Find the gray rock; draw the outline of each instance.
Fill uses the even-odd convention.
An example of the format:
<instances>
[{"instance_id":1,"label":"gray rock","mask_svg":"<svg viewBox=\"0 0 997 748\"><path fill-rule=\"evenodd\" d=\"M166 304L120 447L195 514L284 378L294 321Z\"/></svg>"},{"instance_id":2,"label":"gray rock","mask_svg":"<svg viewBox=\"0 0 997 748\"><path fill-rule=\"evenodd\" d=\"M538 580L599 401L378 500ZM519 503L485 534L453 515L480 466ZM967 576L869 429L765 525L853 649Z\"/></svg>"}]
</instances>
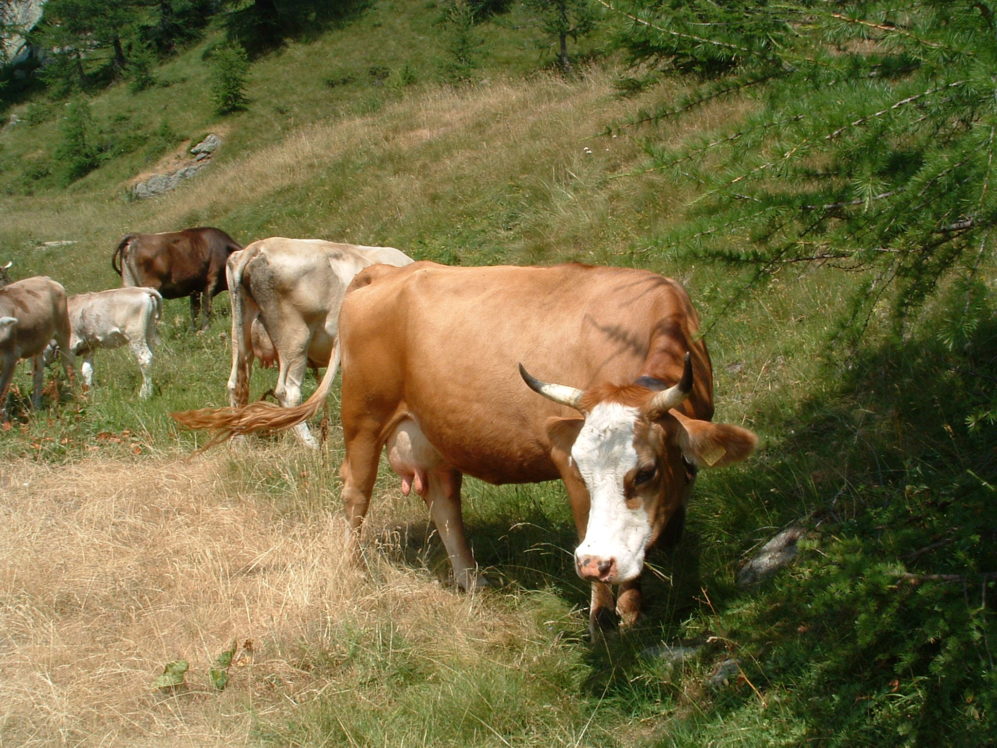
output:
<instances>
[{"instance_id":1,"label":"gray rock","mask_svg":"<svg viewBox=\"0 0 997 748\"><path fill-rule=\"evenodd\" d=\"M23 34L32 30L42 17L45 0L11 0L5 2L4 19L10 27L18 30L16 32L0 35L0 45L4 54L0 54L0 59L6 58L12 64L18 64L26 61L30 53L30 49Z\"/></svg>"},{"instance_id":2,"label":"gray rock","mask_svg":"<svg viewBox=\"0 0 997 748\"><path fill-rule=\"evenodd\" d=\"M798 553L797 542L805 533L804 527L794 526L779 533L765 544L757 555L742 566L737 575L737 584L742 587L754 585L770 576L793 561Z\"/></svg>"},{"instance_id":3,"label":"gray rock","mask_svg":"<svg viewBox=\"0 0 997 748\"><path fill-rule=\"evenodd\" d=\"M199 143L190 148L190 152L200 158L206 158L211 156L220 146L222 142L220 138L214 134L209 134Z\"/></svg>"},{"instance_id":4,"label":"gray rock","mask_svg":"<svg viewBox=\"0 0 997 748\"><path fill-rule=\"evenodd\" d=\"M702 647L696 646L689 646L671 645L662 643L662 644L644 649L642 653L647 659L660 659L673 664L678 664L695 656L701 651Z\"/></svg>"},{"instance_id":5,"label":"gray rock","mask_svg":"<svg viewBox=\"0 0 997 748\"><path fill-rule=\"evenodd\" d=\"M132 187L132 196L138 199L143 199L161 195L174 189L184 181L191 178L204 167L207 163L199 163L190 165L166 174L156 174Z\"/></svg>"},{"instance_id":6,"label":"gray rock","mask_svg":"<svg viewBox=\"0 0 997 748\"><path fill-rule=\"evenodd\" d=\"M709 677L707 682L710 687L716 690L727 687L736 682L741 670L739 663L737 659L730 658L719 663Z\"/></svg>"}]
</instances>

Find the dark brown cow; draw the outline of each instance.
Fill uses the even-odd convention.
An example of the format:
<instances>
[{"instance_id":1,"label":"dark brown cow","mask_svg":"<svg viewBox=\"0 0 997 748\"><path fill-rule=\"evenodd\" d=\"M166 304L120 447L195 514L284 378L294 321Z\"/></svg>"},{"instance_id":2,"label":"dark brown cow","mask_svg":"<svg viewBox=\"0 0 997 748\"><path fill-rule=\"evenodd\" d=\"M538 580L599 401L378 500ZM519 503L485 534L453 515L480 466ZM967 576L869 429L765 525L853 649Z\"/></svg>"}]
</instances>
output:
<instances>
[{"instance_id":1,"label":"dark brown cow","mask_svg":"<svg viewBox=\"0 0 997 748\"><path fill-rule=\"evenodd\" d=\"M478 571L464 533L460 502L461 479L465 473L496 484L563 479L568 492L580 541L574 555L577 574L592 583L591 626L602 627L613 617L613 585L620 586L614 607L626 625L636 621L641 607L639 580L646 553L673 519L682 517L698 468L716 467L745 459L755 447L756 435L738 426L713 423L712 368L695 311L684 289L674 280L640 270L572 264L553 267L449 267L420 262L397 269L378 264L359 273L346 295L340 315L342 384L341 409L346 455L341 470L347 517L357 537L369 503L383 449L406 491L413 490L424 499L448 553L457 582L466 589L478 585ZM174 416L188 425L239 433L275 426L286 428L318 410L335 374L331 365L314 395L297 408L279 409L256 403L243 410L191 412ZM567 384L545 384L520 369L523 365Z\"/></svg>"},{"instance_id":2,"label":"dark brown cow","mask_svg":"<svg viewBox=\"0 0 997 748\"><path fill-rule=\"evenodd\" d=\"M143 286L157 289L165 299L190 297L192 324L197 329L199 316L203 305L203 316L200 327L204 330L210 322L213 297L227 288L225 272L226 261L231 253L243 249L241 245L219 228L197 227L174 232L147 234L127 234L119 243L112 256L111 266L122 278L122 286Z\"/></svg>"}]
</instances>

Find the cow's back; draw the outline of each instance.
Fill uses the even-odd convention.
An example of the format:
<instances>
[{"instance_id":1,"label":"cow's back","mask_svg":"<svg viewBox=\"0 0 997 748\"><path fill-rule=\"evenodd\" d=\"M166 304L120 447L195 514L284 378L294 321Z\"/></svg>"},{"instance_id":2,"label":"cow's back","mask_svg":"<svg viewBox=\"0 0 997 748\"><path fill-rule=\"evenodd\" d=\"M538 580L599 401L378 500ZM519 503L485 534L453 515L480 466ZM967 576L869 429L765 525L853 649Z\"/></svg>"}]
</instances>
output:
<instances>
[{"instance_id":1,"label":"cow's back","mask_svg":"<svg viewBox=\"0 0 997 748\"><path fill-rule=\"evenodd\" d=\"M68 311L72 332L72 347L77 348L80 342L110 347L123 344L130 339L138 340L155 335L155 324L161 313L161 296L155 289L142 287L125 287L72 295L68 299Z\"/></svg>"},{"instance_id":2,"label":"cow's back","mask_svg":"<svg viewBox=\"0 0 997 748\"><path fill-rule=\"evenodd\" d=\"M679 381L685 350L692 350L699 363L690 410L711 412L711 373L705 347L696 338L697 319L684 290L676 282L646 271L569 264L547 268L521 267L452 268L429 263L417 263L397 270L376 267L357 276L341 312L344 428L351 417L362 417L364 408L382 408L414 416L431 441L462 471L488 480L531 481L558 477L542 439L548 417L577 415L568 408L535 398L518 374L519 362L539 377L584 389L600 382L629 383L641 375L652 342L664 336L674 351L674 362L663 352L656 374L664 380Z\"/></svg>"}]
</instances>

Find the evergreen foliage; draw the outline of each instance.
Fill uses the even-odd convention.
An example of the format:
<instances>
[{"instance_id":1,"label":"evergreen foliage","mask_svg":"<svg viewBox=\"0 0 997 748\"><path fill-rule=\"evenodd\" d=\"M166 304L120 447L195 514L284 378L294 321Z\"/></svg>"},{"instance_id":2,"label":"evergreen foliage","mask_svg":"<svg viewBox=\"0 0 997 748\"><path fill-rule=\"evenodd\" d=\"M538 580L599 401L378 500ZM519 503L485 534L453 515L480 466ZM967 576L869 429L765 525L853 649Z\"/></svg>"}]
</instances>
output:
<instances>
[{"instance_id":1,"label":"evergreen foliage","mask_svg":"<svg viewBox=\"0 0 997 748\"><path fill-rule=\"evenodd\" d=\"M594 8L590 0L526 0L527 4L538 14L540 27L556 50L556 64L561 73L566 74L572 72L572 61L568 49L568 39L576 40L592 32L596 23L596 16Z\"/></svg>"},{"instance_id":2,"label":"evergreen foliage","mask_svg":"<svg viewBox=\"0 0 997 748\"><path fill-rule=\"evenodd\" d=\"M732 601L712 624L738 645L746 680L756 689L718 704L721 714L759 700L791 712L792 734L769 733L773 742L914 745L981 745L997 733L993 598L997 583L994 414L997 337L992 289L997 202L994 187L996 29L988 3L923 0L912 2L653 2L605 2L627 24L620 36L637 74L624 87L644 88L664 74L692 74L686 96L633 116L629 128L682 118L722 100L746 103L748 114L674 147L647 137L648 168L697 184L699 196L689 207L689 221L659 240L659 247L685 260L710 260L748 269L748 289L797 269L817 266L855 271L862 279L834 330L851 348L830 344L823 375L840 386L800 408L793 421L774 430L793 435L781 480L792 486L801 474L811 476L814 488L802 521L811 532L801 563L759 594Z\"/></svg>"},{"instance_id":3,"label":"evergreen foliage","mask_svg":"<svg viewBox=\"0 0 997 748\"><path fill-rule=\"evenodd\" d=\"M55 152L55 157L58 164L58 170L65 184L71 183L85 175L99 165L99 150L96 142L97 136L95 125L88 100L78 96L67 104L66 113L61 123L60 130L61 138Z\"/></svg>"},{"instance_id":4,"label":"evergreen foliage","mask_svg":"<svg viewBox=\"0 0 997 748\"><path fill-rule=\"evenodd\" d=\"M761 280L792 264L813 263L875 270L850 312L849 330L859 336L880 304L888 304L896 329L950 277L977 278L993 240L997 203L992 183L997 113L992 72L997 68L994 19L986 3L920 0L898 6L892 2L736 1L609 3L628 24L621 38L634 63L696 72L700 82L686 98L640 114L631 124L654 122L683 115L724 97L744 96L753 103L751 114L704 138L672 149L650 142L651 168L700 182L703 191L692 212L695 220L662 244L683 255L751 265Z\"/></svg>"},{"instance_id":5,"label":"evergreen foliage","mask_svg":"<svg viewBox=\"0 0 997 748\"><path fill-rule=\"evenodd\" d=\"M85 82L84 60L94 62L113 76L121 74L128 62L123 40L138 23L140 10L139 0L125 0L108 4L102 0L48 0L45 5L43 19L34 37L46 49L57 55L68 55L76 62L75 71L81 84ZM104 52L110 57L94 55L94 51Z\"/></svg>"},{"instance_id":6,"label":"evergreen foliage","mask_svg":"<svg viewBox=\"0 0 997 748\"><path fill-rule=\"evenodd\" d=\"M468 0L452 0L445 9L444 19L447 32L447 48L449 56L443 65L444 76L450 82L455 84L468 83L473 77L474 72L478 65L478 56L481 44L476 34L476 7Z\"/></svg>"},{"instance_id":7,"label":"evergreen foliage","mask_svg":"<svg viewBox=\"0 0 997 748\"><path fill-rule=\"evenodd\" d=\"M225 114L244 110L248 104L248 98L245 92L249 66L248 56L243 48L233 44L227 44L216 50L212 56L212 96L218 114Z\"/></svg>"},{"instance_id":8,"label":"evergreen foliage","mask_svg":"<svg viewBox=\"0 0 997 748\"><path fill-rule=\"evenodd\" d=\"M139 43L132 50L126 70L126 74L129 84L129 89L133 92L138 92L154 86L157 80L154 71L156 60L154 52L146 45Z\"/></svg>"}]
</instances>

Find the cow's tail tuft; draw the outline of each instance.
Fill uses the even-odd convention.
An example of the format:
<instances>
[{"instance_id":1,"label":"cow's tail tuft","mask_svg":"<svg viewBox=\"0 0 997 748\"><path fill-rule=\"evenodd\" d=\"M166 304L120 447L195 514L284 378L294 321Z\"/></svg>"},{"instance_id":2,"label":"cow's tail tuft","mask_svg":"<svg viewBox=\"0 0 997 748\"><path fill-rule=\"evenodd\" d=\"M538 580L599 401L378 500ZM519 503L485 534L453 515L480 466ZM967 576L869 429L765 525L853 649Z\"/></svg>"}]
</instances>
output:
<instances>
[{"instance_id":1,"label":"cow's tail tuft","mask_svg":"<svg viewBox=\"0 0 997 748\"><path fill-rule=\"evenodd\" d=\"M325 373L318 387L304 403L293 407L283 407L271 403L260 401L239 407L209 408L171 413L171 417L186 427L196 430L209 430L213 432L212 439L201 449L207 449L223 442L234 436L245 435L261 431L275 431L288 429L312 417L323 404L338 370L340 362L340 347L337 340Z\"/></svg>"}]
</instances>

